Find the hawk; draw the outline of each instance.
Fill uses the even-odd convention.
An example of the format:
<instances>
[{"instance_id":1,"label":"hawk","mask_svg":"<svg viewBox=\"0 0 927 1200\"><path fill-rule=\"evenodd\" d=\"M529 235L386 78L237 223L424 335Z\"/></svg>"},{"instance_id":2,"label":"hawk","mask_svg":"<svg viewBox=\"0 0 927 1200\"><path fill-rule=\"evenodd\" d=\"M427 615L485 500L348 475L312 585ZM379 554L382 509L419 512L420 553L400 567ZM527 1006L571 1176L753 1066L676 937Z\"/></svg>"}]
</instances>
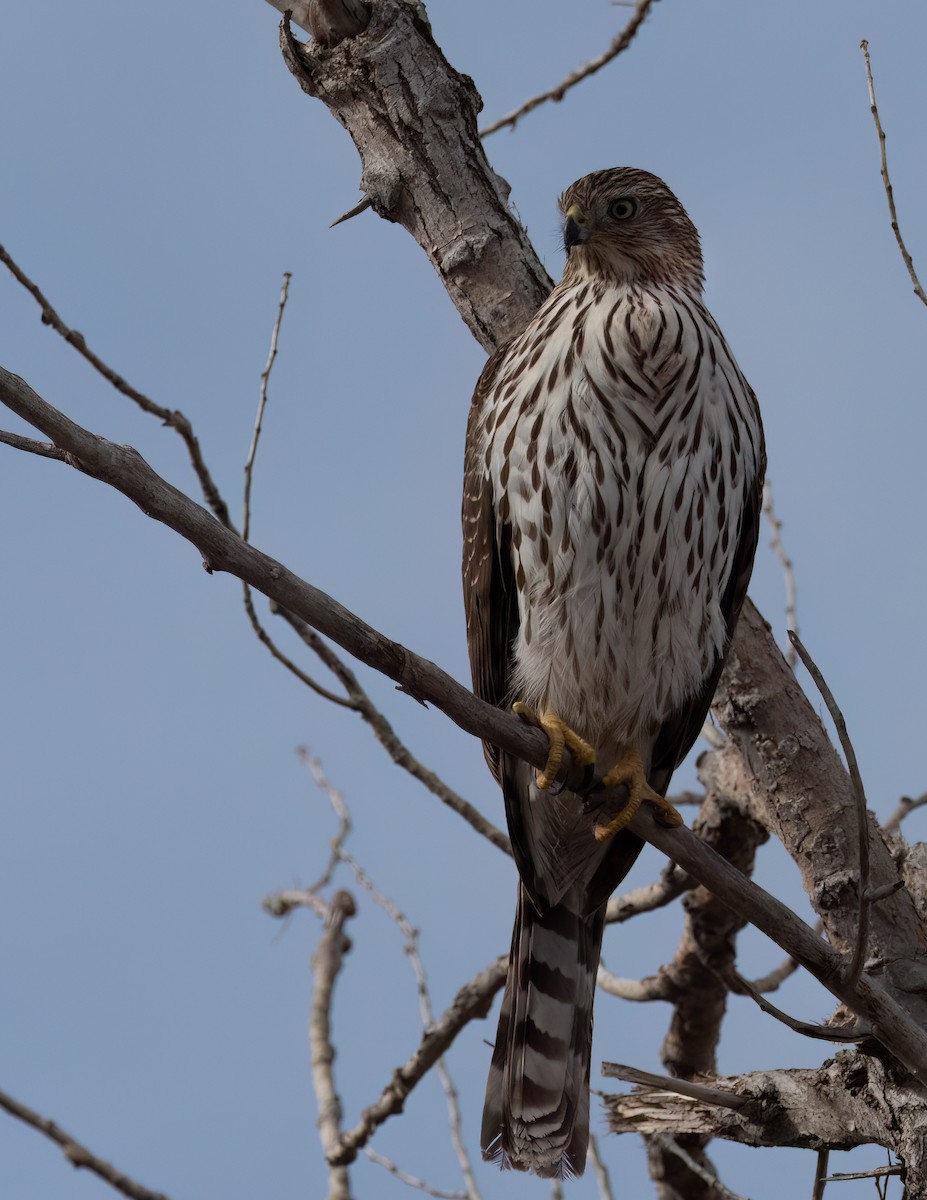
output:
<instances>
[{"instance_id":1,"label":"hawk","mask_svg":"<svg viewBox=\"0 0 927 1200\"><path fill-rule=\"evenodd\" d=\"M641 169L617 168L592 173L570 186L560 200L567 257L563 278L522 333L492 356L477 383L467 426L463 511L463 570L468 646L476 694L542 725L551 740L550 758L543 773L486 743L485 757L503 791L507 821L520 880L511 954L486 1096L482 1130L483 1158L548 1177L582 1173L587 1149L593 996L608 896L631 868L643 843L625 826L642 800L658 805L670 825L681 820L664 798L672 773L691 747L707 715L745 594L756 549L766 455L757 400L702 299L703 265L697 229L664 181ZM564 744L583 762L607 768L606 787L624 784L625 807L596 812L585 797L553 789Z\"/></svg>"}]
</instances>

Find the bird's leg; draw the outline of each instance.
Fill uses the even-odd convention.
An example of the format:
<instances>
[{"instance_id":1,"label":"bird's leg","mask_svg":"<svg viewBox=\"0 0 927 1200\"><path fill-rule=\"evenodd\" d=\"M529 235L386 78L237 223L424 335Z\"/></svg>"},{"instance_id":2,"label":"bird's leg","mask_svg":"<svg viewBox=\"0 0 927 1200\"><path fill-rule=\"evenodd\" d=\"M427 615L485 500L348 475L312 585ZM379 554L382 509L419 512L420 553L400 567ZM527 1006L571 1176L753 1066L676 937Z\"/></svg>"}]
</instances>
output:
<instances>
[{"instance_id":1,"label":"bird's leg","mask_svg":"<svg viewBox=\"0 0 927 1200\"><path fill-rule=\"evenodd\" d=\"M658 808L656 819L661 824L672 828L683 824L682 818L675 808L648 784L640 754L635 746L629 745L624 751L618 763L603 777L601 785L603 790L623 785L628 789L628 801L618 814L603 825L597 824L594 829L594 835L597 841L604 841L612 837L630 822L644 800Z\"/></svg>"},{"instance_id":2,"label":"bird's leg","mask_svg":"<svg viewBox=\"0 0 927 1200\"><path fill-rule=\"evenodd\" d=\"M549 749L547 762L544 769L536 775L537 787L547 791L555 782L562 763L564 748L568 749L575 760L585 767L590 783L594 772L595 754L593 748L558 716L551 711L537 713L529 706L520 701L512 704L513 711L523 720L542 729L548 735Z\"/></svg>"}]
</instances>

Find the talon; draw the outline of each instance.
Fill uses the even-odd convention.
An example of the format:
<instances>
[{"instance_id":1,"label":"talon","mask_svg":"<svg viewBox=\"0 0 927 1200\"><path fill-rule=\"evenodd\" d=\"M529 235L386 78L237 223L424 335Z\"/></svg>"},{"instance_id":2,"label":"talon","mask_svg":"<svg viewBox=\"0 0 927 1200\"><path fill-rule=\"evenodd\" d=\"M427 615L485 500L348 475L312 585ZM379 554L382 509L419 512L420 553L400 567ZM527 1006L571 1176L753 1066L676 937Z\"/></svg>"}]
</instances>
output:
<instances>
[{"instance_id":1,"label":"talon","mask_svg":"<svg viewBox=\"0 0 927 1200\"><path fill-rule=\"evenodd\" d=\"M622 809L604 825L596 824L594 834L597 841L605 841L627 826L644 800L657 809L656 819L660 824L670 828L682 825L683 819L675 808L648 784L639 752L634 746L629 746L624 752L620 760L602 779L602 789L608 789L623 785L628 789L628 800Z\"/></svg>"},{"instance_id":2,"label":"talon","mask_svg":"<svg viewBox=\"0 0 927 1200\"><path fill-rule=\"evenodd\" d=\"M536 774L537 786L542 790L550 790L555 783L562 764L564 750L568 749L575 760L584 767L584 787L587 777L590 783L594 775L595 753L590 745L554 713L549 711L539 714L520 700L511 705L514 712L525 722L541 728L547 734L549 743L548 759L543 770Z\"/></svg>"}]
</instances>

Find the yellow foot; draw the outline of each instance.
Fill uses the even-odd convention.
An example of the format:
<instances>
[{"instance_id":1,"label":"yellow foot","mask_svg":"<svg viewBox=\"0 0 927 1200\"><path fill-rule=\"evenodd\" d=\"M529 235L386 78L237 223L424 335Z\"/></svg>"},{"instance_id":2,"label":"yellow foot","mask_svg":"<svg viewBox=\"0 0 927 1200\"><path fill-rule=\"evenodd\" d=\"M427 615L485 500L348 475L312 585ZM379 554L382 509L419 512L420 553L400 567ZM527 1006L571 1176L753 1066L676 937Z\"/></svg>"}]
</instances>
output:
<instances>
[{"instance_id":1,"label":"yellow foot","mask_svg":"<svg viewBox=\"0 0 927 1200\"><path fill-rule=\"evenodd\" d=\"M628 746L620 760L602 779L602 790L623 785L628 788L628 801L618 814L604 824L596 824L594 831L596 840L602 842L612 837L629 823L642 803L646 801L659 809L656 818L660 824L670 827L676 827L683 824L682 818L676 809L647 783L640 754L635 746Z\"/></svg>"},{"instance_id":2,"label":"yellow foot","mask_svg":"<svg viewBox=\"0 0 927 1200\"><path fill-rule=\"evenodd\" d=\"M576 761L588 768L593 768L595 761L595 753L591 746L554 713L549 711L538 714L529 706L519 701L512 705L513 711L523 720L545 731L549 740L549 750L547 762L543 771L537 773L536 780L538 787L544 790L549 789L555 782L562 763L564 748L568 749Z\"/></svg>"}]
</instances>

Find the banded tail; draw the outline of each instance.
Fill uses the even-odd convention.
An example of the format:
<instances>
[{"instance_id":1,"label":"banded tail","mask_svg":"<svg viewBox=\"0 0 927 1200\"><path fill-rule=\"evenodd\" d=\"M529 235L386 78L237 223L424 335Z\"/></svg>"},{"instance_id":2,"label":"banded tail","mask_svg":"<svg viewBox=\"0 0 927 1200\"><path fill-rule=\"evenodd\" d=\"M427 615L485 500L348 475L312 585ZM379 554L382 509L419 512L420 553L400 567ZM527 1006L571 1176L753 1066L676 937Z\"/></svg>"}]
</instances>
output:
<instances>
[{"instance_id":1,"label":"banded tail","mask_svg":"<svg viewBox=\"0 0 927 1200\"><path fill-rule=\"evenodd\" d=\"M483 1158L506 1167L531 1171L542 1177L566 1177L583 1174L589 1133L589 1089L593 999L604 924L604 907L589 916L582 915L582 887L570 889L561 902L541 914L520 884L510 961L484 1107L481 1140Z\"/></svg>"}]
</instances>

